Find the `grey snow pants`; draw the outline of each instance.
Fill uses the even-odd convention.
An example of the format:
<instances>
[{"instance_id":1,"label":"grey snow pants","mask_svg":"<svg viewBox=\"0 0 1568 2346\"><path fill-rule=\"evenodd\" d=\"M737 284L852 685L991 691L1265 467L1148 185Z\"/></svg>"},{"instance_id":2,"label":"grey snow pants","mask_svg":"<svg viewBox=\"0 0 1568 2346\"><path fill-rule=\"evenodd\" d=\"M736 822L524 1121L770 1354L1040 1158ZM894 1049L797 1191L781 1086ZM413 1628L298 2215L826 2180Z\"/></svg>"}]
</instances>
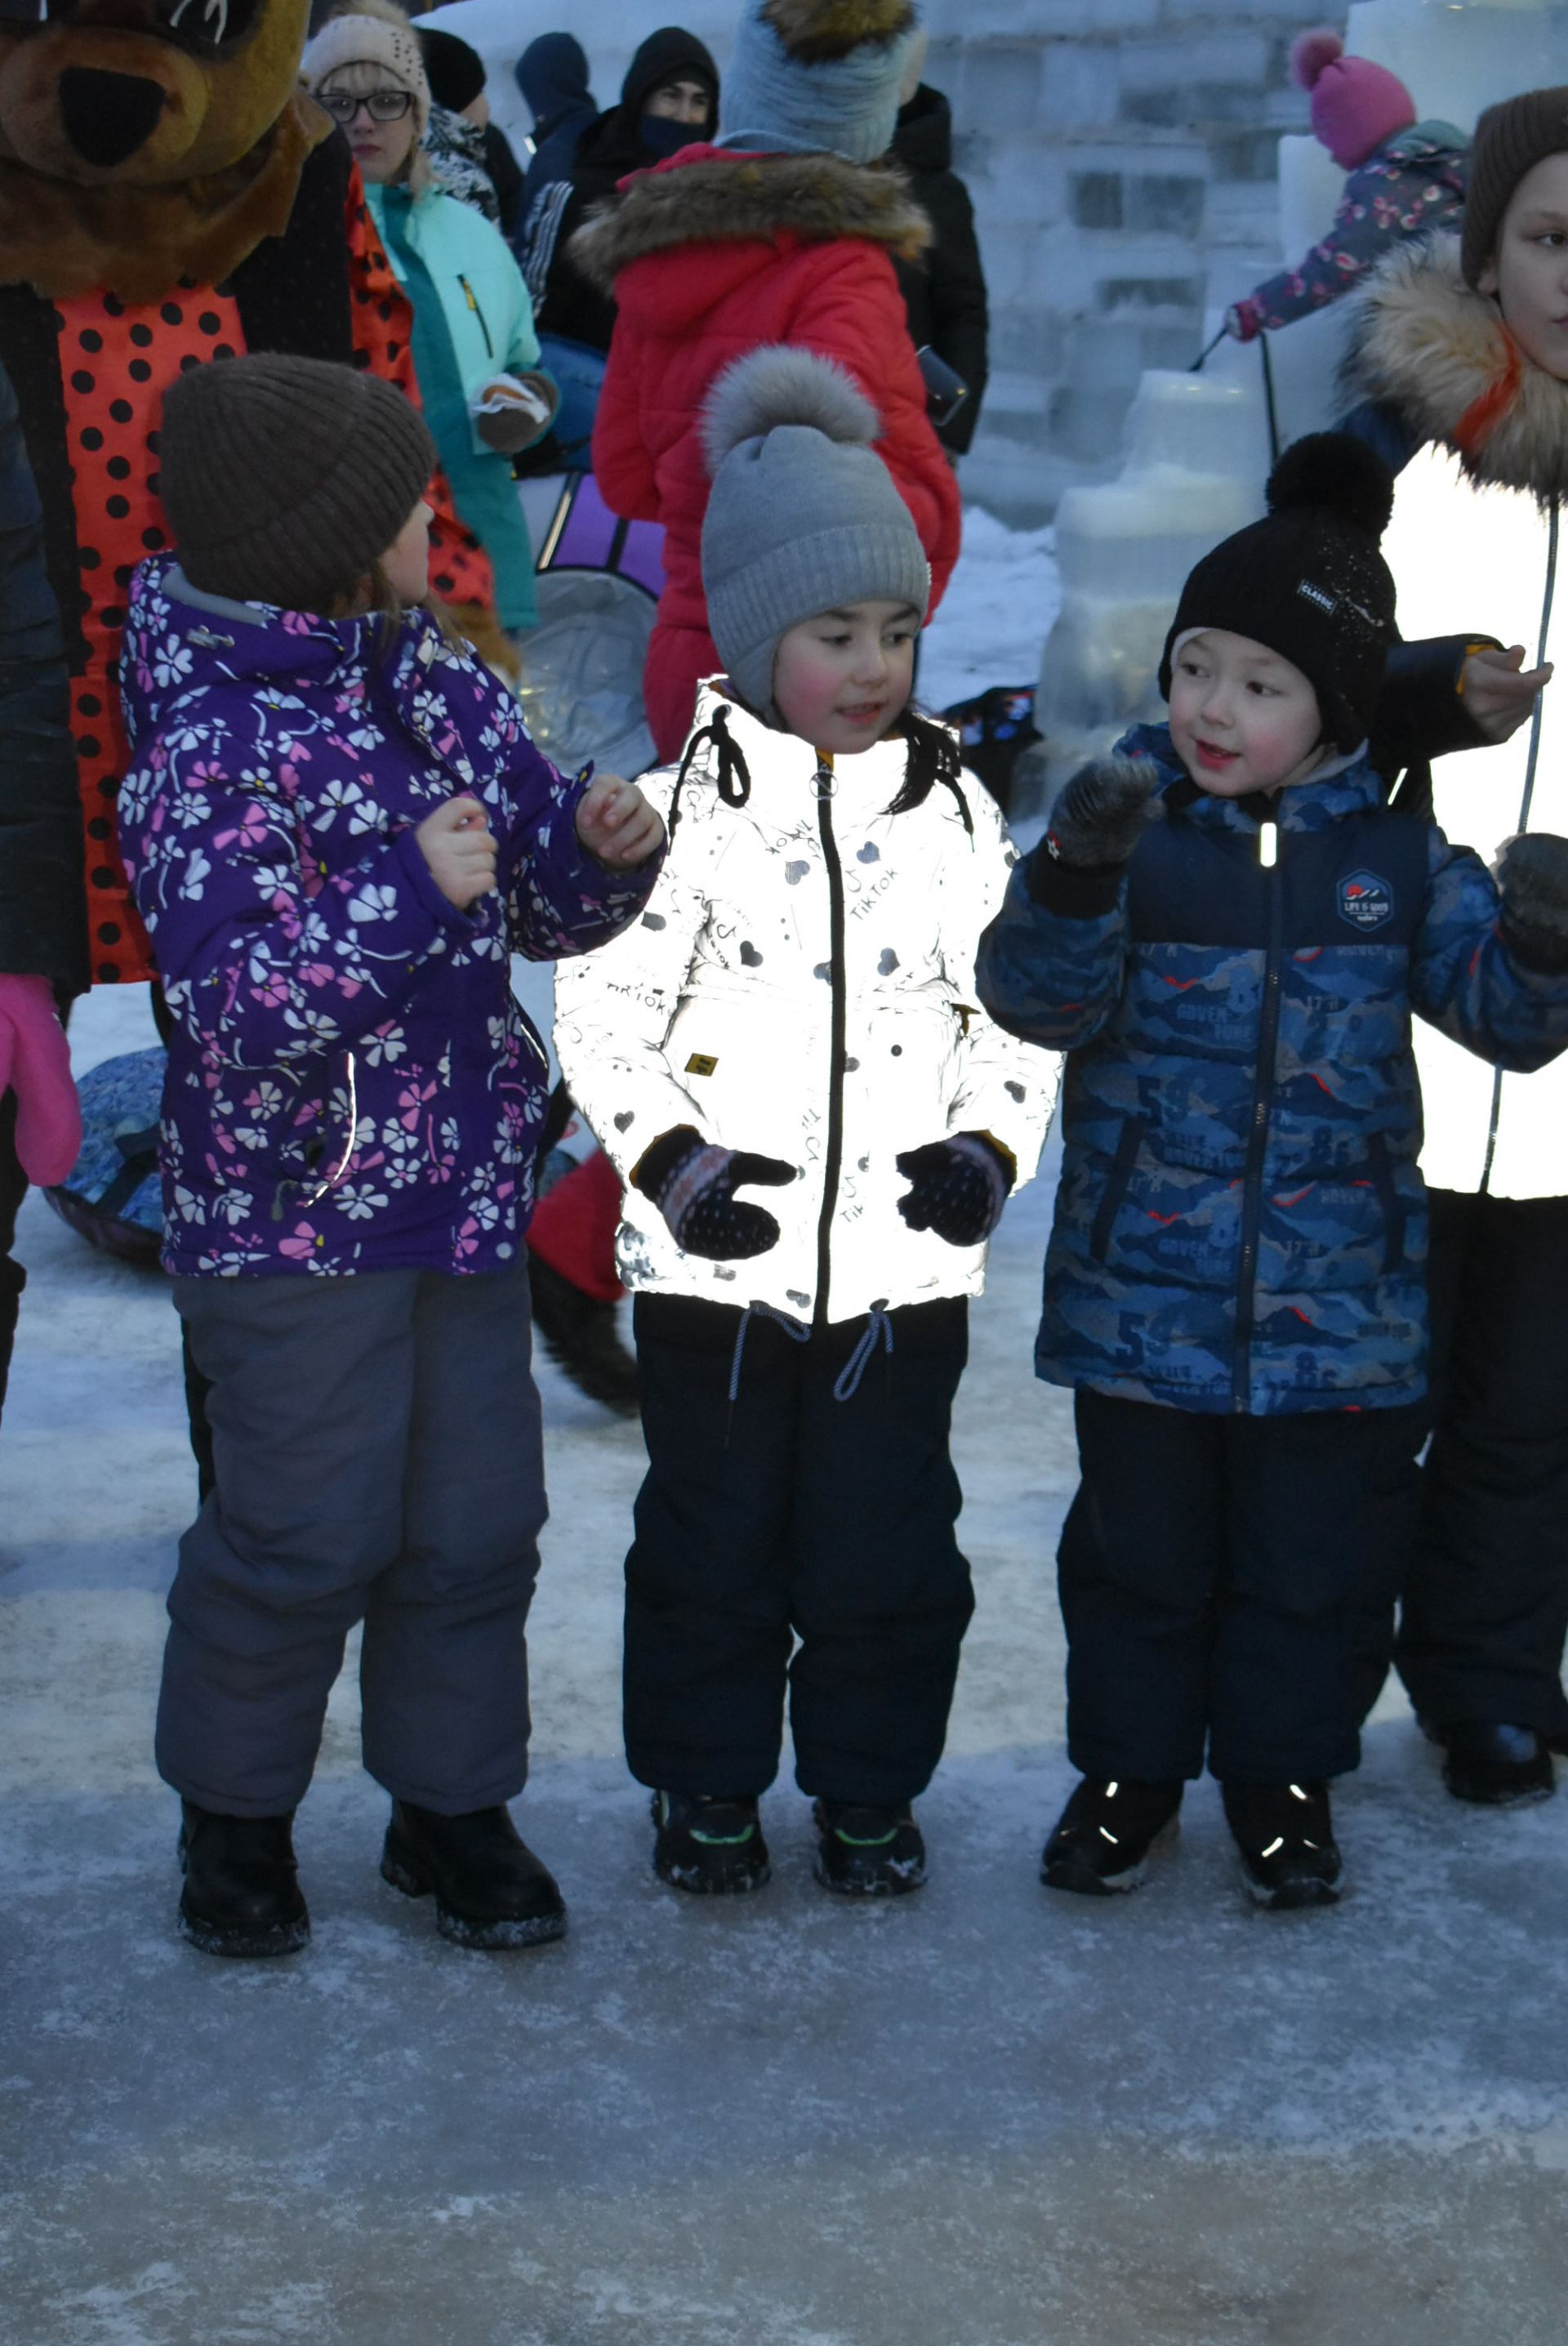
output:
<instances>
[{"instance_id":1,"label":"grey snow pants","mask_svg":"<svg viewBox=\"0 0 1568 2346\"><path fill-rule=\"evenodd\" d=\"M522 1266L469 1277L396 1270L338 1278L176 1279L175 1300L209 1394L217 1482L179 1547L156 1734L158 1772L181 1796L219 1813L260 1817L291 1810L308 1788L348 1630L362 1619L362 1747L365 1768L392 1796L451 1815L507 1801L525 1782L529 1718L524 1626L538 1567L537 1537L546 1517L539 1402L532 1378L527 1272Z\"/></svg>"}]
</instances>

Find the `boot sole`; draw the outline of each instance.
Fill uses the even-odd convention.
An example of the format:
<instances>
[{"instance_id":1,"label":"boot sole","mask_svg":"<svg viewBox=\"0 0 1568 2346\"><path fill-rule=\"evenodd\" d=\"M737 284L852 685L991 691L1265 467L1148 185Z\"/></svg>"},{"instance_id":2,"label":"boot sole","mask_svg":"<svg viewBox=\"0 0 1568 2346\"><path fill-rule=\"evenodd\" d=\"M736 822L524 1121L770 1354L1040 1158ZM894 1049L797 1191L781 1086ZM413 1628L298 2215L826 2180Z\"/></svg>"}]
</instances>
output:
<instances>
[{"instance_id":1,"label":"boot sole","mask_svg":"<svg viewBox=\"0 0 1568 2346\"><path fill-rule=\"evenodd\" d=\"M270 1925L257 1931L227 1930L192 1916L180 1908L178 1918L179 1934L188 1944L211 1956L237 1959L268 1959L286 1956L300 1952L311 1943L311 1927L308 1916L292 1923Z\"/></svg>"},{"instance_id":2,"label":"boot sole","mask_svg":"<svg viewBox=\"0 0 1568 2346\"><path fill-rule=\"evenodd\" d=\"M382 1879L408 1898L418 1900L429 1895L435 1898L435 1925L438 1934L452 1943L473 1951L490 1952L516 1950L553 1942L565 1935L568 1917L564 1908L537 1916L474 1918L463 1915L443 1903L432 1878L389 1852L383 1854L380 1869Z\"/></svg>"},{"instance_id":3,"label":"boot sole","mask_svg":"<svg viewBox=\"0 0 1568 2346\"><path fill-rule=\"evenodd\" d=\"M1506 1810L1536 1805L1555 1796L1555 1783L1539 1782L1514 1787L1482 1788L1479 1786L1456 1784L1445 1769L1443 1775L1444 1786L1450 1796L1463 1804Z\"/></svg>"},{"instance_id":4,"label":"boot sole","mask_svg":"<svg viewBox=\"0 0 1568 2346\"><path fill-rule=\"evenodd\" d=\"M924 1887L928 1877L924 1862L900 1867L892 1864L859 1877L836 1875L830 1872L820 1852L813 1862L813 1875L818 1883L833 1894L849 1898L873 1899L907 1895Z\"/></svg>"},{"instance_id":5,"label":"boot sole","mask_svg":"<svg viewBox=\"0 0 1568 2346\"><path fill-rule=\"evenodd\" d=\"M690 1896L740 1896L760 1890L771 1878L771 1863L765 1859L759 1867L740 1869L719 1875L697 1867L685 1868L659 1859L656 1853L652 1861L653 1871L661 1882Z\"/></svg>"},{"instance_id":6,"label":"boot sole","mask_svg":"<svg viewBox=\"0 0 1568 2346\"><path fill-rule=\"evenodd\" d=\"M1125 1895L1142 1886L1151 1862L1169 1854L1180 1835L1179 1812L1160 1828L1139 1860L1121 1872L1108 1876L1098 1873L1075 1850L1054 1861L1042 1861L1041 1876L1042 1884L1050 1889L1096 1897Z\"/></svg>"},{"instance_id":7,"label":"boot sole","mask_svg":"<svg viewBox=\"0 0 1568 2346\"><path fill-rule=\"evenodd\" d=\"M1342 1893L1339 1885L1312 1878L1272 1887L1255 1882L1243 1863L1241 1870L1244 1882L1251 1901L1260 1911L1287 1912L1339 1903Z\"/></svg>"}]
</instances>

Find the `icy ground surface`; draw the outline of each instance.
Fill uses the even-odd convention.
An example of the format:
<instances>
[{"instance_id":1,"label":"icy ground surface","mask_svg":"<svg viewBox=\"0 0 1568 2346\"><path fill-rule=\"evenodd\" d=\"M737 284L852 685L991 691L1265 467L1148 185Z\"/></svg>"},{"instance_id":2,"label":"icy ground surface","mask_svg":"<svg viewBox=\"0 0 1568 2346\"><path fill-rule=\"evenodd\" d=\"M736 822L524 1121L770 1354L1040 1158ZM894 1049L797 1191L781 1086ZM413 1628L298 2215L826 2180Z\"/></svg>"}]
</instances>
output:
<instances>
[{"instance_id":1,"label":"icy ground surface","mask_svg":"<svg viewBox=\"0 0 1568 2346\"><path fill-rule=\"evenodd\" d=\"M1559 2346L1568 2267L1568 1800L1500 1818L1455 1808L1398 1697L1390 1695L1338 1809L1353 1893L1332 1913L1258 1917L1237 1891L1213 1786L1193 1790L1178 1851L1139 1896L1091 1906L1037 1887L1038 1841L1068 1788L1051 1554L1074 1474L1067 1403L1027 1374L1048 1190L1020 1198L1000 1232L955 1436L978 1595L946 1763L921 1807L934 1872L925 1892L881 1912L832 1903L810 1881L807 1809L785 1779L766 1807L776 1879L757 1900L708 1908L653 1882L643 1798L624 1774L617 1725L618 1579L641 1443L542 1367L554 1513L534 1624L537 1770L517 1816L561 1875L573 1909L566 1943L511 1959L455 1952L375 1872L385 1801L358 1770L352 1678L341 1684L298 1841L316 1929L311 1952L285 1965L222 1965L181 1945L173 1931L175 1806L149 1761L165 1586L193 1499L172 1312L159 1283L93 1256L32 1198L19 1250L32 1271L0 1456L0 1837L8 1891L0 1951L0 2346ZM142 997L107 994L82 1007L74 1035L79 1063L144 1039Z\"/></svg>"}]
</instances>

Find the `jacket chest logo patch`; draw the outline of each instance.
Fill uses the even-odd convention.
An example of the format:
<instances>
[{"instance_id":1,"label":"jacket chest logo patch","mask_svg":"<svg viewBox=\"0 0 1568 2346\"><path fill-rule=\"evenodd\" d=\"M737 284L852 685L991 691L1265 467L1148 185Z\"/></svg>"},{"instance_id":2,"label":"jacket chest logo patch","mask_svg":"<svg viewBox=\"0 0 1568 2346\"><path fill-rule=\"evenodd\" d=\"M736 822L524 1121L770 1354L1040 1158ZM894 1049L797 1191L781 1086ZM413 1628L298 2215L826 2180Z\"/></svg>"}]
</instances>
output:
<instances>
[{"instance_id":1,"label":"jacket chest logo patch","mask_svg":"<svg viewBox=\"0 0 1568 2346\"><path fill-rule=\"evenodd\" d=\"M1394 908L1393 891L1385 880L1370 871L1359 870L1341 879L1337 888L1339 915L1359 930L1370 931L1380 927L1391 917Z\"/></svg>"}]
</instances>

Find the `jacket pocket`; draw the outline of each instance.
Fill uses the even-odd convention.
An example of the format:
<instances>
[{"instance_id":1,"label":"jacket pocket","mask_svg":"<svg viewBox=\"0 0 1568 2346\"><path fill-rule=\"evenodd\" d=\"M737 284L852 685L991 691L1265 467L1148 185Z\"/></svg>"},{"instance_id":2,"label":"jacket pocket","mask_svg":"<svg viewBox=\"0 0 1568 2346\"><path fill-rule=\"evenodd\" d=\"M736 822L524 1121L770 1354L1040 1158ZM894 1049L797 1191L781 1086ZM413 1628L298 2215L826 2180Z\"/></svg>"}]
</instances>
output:
<instances>
[{"instance_id":1,"label":"jacket pocket","mask_svg":"<svg viewBox=\"0 0 1568 2346\"><path fill-rule=\"evenodd\" d=\"M1144 1124L1140 1118L1129 1117L1124 1123L1105 1190L1090 1229L1090 1259L1102 1263L1106 1260L1115 1222L1130 1186L1144 1133Z\"/></svg>"},{"instance_id":2,"label":"jacket pocket","mask_svg":"<svg viewBox=\"0 0 1568 2346\"><path fill-rule=\"evenodd\" d=\"M1386 1135L1379 1130L1370 1135L1369 1164L1370 1176L1383 1213L1385 1227L1383 1275L1390 1275L1399 1269L1405 1252L1407 1207L1398 1189Z\"/></svg>"}]
</instances>

